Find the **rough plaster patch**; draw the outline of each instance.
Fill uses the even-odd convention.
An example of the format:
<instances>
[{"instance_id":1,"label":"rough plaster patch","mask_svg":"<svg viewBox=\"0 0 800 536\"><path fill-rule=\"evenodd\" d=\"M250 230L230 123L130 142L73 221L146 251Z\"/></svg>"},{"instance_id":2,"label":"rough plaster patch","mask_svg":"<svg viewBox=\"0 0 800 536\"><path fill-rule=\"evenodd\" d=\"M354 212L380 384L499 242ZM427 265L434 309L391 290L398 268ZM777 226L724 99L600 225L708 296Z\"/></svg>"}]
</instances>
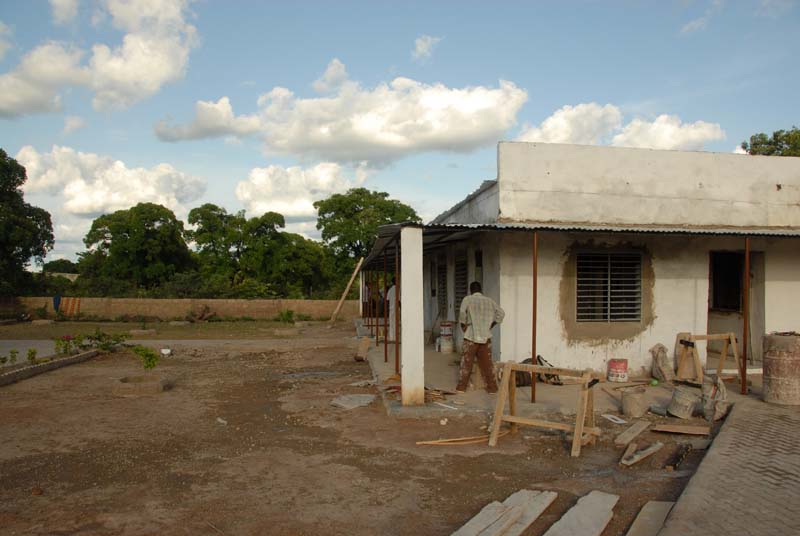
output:
<instances>
[{"instance_id":1,"label":"rough plaster patch","mask_svg":"<svg viewBox=\"0 0 800 536\"><path fill-rule=\"evenodd\" d=\"M613 243L590 240L583 242L576 240L572 242L563 255L562 272L559 291L559 311L564 338L570 346L581 344L592 346L616 345L632 340L651 326L655 320L653 294L655 280L652 256L646 246L625 242ZM578 252L588 250L604 252L627 251L636 251L642 254L642 271L641 322L584 322L580 323L576 321L576 261Z\"/></svg>"}]
</instances>

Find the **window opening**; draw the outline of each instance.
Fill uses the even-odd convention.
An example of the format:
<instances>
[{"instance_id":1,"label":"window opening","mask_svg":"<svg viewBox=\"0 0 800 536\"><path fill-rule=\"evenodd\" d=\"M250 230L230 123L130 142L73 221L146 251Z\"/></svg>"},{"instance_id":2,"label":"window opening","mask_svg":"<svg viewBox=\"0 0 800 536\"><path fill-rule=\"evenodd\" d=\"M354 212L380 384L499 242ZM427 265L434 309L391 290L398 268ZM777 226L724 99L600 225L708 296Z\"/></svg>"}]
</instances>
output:
<instances>
[{"instance_id":1,"label":"window opening","mask_svg":"<svg viewBox=\"0 0 800 536\"><path fill-rule=\"evenodd\" d=\"M578 322L641 322L641 255L637 253L582 253L577 255L577 269L576 314Z\"/></svg>"}]
</instances>

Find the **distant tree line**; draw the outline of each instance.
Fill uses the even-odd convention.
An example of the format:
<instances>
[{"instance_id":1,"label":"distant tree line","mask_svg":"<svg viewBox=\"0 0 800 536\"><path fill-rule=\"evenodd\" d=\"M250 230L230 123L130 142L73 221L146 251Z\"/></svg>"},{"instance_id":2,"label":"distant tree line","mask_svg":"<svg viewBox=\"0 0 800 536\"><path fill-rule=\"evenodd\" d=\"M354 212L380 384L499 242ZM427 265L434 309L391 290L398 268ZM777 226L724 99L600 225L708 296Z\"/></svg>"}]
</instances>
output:
<instances>
[{"instance_id":1,"label":"distant tree line","mask_svg":"<svg viewBox=\"0 0 800 536\"><path fill-rule=\"evenodd\" d=\"M319 215L317 227L321 232L323 241L319 242L285 231L285 217L273 211L249 219L244 212L228 213L225 208L209 203L188 212L188 227L166 207L151 203L143 203L96 218L84 239L85 251L79 253L77 262L61 259L43 262L54 243L51 220L48 211L24 203L21 187L26 179L25 169L0 149L0 295L56 295L111 297L216 298L335 298L342 292L359 256L368 254L380 225L405 221L421 221L414 209L390 197L387 193L358 188L314 203ZM31 260L42 265L42 274L34 274L26 270ZM75 282L52 274L80 274Z\"/></svg>"}]
</instances>

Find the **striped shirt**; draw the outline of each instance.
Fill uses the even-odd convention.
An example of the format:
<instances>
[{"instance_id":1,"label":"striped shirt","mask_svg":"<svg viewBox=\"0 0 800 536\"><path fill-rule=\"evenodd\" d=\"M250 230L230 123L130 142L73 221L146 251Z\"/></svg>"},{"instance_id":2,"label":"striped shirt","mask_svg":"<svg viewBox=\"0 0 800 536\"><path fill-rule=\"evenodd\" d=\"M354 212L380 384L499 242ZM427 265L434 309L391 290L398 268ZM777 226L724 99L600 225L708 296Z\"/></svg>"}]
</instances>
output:
<instances>
[{"instance_id":1,"label":"striped shirt","mask_svg":"<svg viewBox=\"0 0 800 536\"><path fill-rule=\"evenodd\" d=\"M480 344L484 344L492 337L491 330L492 323L501 323L505 314L503 310L495 301L479 292L476 292L464 298L461 303L459 317L459 323L467 326L464 336L465 339Z\"/></svg>"}]
</instances>

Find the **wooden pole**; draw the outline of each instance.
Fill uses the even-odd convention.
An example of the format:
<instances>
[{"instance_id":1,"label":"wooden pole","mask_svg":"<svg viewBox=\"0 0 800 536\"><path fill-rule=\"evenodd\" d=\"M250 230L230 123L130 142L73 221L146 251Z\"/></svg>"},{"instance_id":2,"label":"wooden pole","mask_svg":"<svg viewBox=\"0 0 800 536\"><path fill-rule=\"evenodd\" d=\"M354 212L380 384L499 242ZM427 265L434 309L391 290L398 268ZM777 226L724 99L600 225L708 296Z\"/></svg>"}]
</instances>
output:
<instances>
[{"instance_id":1,"label":"wooden pole","mask_svg":"<svg viewBox=\"0 0 800 536\"><path fill-rule=\"evenodd\" d=\"M400 335L399 331L400 327L399 319L400 315L399 309L400 285L401 281L400 272L400 242L398 237L395 243L395 297L395 302L394 306L395 314L395 374L400 374Z\"/></svg>"},{"instance_id":2,"label":"wooden pole","mask_svg":"<svg viewBox=\"0 0 800 536\"><path fill-rule=\"evenodd\" d=\"M750 294L750 238L745 236L745 250L743 282L743 335L742 339L741 372L740 376L741 382L741 394L747 394L747 359L749 339Z\"/></svg>"},{"instance_id":3,"label":"wooden pole","mask_svg":"<svg viewBox=\"0 0 800 536\"><path fill-rule=\"evenodd\" d=\"M388 295L387 297L388 289L388 265L386 248L384 250L383 266L384 278L384 288L382 304L384 315L384 362L388 363L388 330L389 326L388 315Z\"/></svg>"},{"instance_id":4,"label":"wooden pole","mask_svg":"<svg viewBox=\"0 0 800 536\"><path fill-rule=\"evenodd\" d=\"M360 258L342 295L331 317L329 322L331 323L335 322L342 307L345 299L351 288L357 274L358 274L364 259L364 257Z\"/></svg>"},{"instance_id":5,"label":"wooden pole","mask_svg":"<svg viewBox=\"0 0 800 536\"><path fill-rule=\"evenodd\" d=\"M533 236L532 263L532 327L531 325L532 333L531 350L532 364L537 365L537 339L538 279L538 231L534 231ZM536 403L536 374L531 372L531 402Z\"/></svg>"}]
</instances>

